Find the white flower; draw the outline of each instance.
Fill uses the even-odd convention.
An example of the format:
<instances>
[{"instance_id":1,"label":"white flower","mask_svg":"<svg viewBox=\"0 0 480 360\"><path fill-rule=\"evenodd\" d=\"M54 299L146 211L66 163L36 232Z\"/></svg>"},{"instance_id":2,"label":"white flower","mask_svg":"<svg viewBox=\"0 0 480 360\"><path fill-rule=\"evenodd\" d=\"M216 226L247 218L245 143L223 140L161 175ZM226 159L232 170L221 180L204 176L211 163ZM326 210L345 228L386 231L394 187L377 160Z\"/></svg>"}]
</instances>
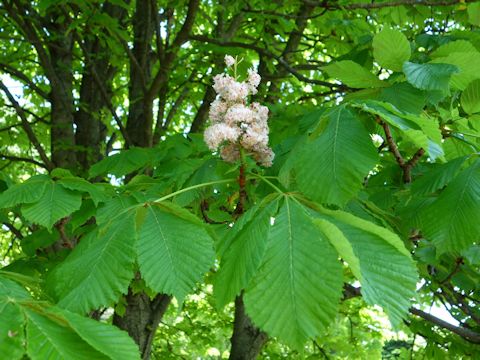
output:
<instances>
[{"instance_id":1,"label":"white flower","mask_svg":"<svg viewBox=\"0 0 480 360\"><path fill-rule=\"evenodd\" d=\"M242 123L250 123L256 119L256 113L249 108L242 104L235 104L228 109L225 115L224 122L230 126L234 126L235 124L242 125Z\"/></svg>"},{"instance_id":2,"label":"white flower","mask_svg":"<svg viewBox=\"0 0 480 360\"><path fill-rule=\"evenodd\" d=\"M254 95L257 93L257 88L260 83L261 79L260 75L257 72L254 68L250 68L249 70L248 68L248 78L247 80L249 87L250 92Z\"/></svg>"},{"instance_id":3,"label":"white flower","mask_svg":"<svg viewBox=\"0 0 480 360\"><path fill-rule=\"evenodd\" d=\"M228 104L220 99L215 99L211 104L209 112L209 116L210 120L214 123L222 122L226 113L228 109Z\"/></svg>"},{"instance_id":4,"label":"white flower","mask_svg":"<svg viewBox=\"0 0 480 360\"><path fill-rule=\"evenodd\" d=\"M217 149L223 142L236 142L241 134L239 129L235 127L231 127L226 125L227 124L219 123L213 125L206 129L204 135L205 141L209 147L212 151Z\"/></svg>"},{"instance_id":5,"label":"white flower","mask_svg":"<svg viewBox=\"0 0 480 360\"><path fill-rule=\"evenodd\" d=\"M233 57L229 55L225 55L225 56L224 60L226 65L228 66L226 67L230 67L234 65L236 61Z\"/></svg>"},{"instance_id":6,"label":"white flower","mask_svg":"<svg viewBox=\"0 0 480 360\"><path fill-rule=\"evenodd\" d=\"M240 83L236 81L230 76L223 74L219 74L214 77L214 83L213 87L217 93L223 99L229 102L233 103L237 102L241 102L246 99L249 93L249 86L244 83Z\"/></svg>"},{"instance_id":7,"label":"white flower","mask_svg":"<svg viewBox=\"0 0 480 360\"><path fill-rule=\"evenodd\" d=\"M219 97L211 103L209 115L212 125L205 130L204 137L209 148L213 151L220 149L220 155L225 161L234 162L240 160L240 147L244 148L258 163L264 166L271 166L275 154L268 146L268 108L256 102L247 105L247 96L256 94L261 78L254 68L249 68L246 82L239 82L229 75L221 74L214 76L214 88ZM225 62L230 68L236 61L232 56L226 55Z\"/></svg>"}]
</instances>

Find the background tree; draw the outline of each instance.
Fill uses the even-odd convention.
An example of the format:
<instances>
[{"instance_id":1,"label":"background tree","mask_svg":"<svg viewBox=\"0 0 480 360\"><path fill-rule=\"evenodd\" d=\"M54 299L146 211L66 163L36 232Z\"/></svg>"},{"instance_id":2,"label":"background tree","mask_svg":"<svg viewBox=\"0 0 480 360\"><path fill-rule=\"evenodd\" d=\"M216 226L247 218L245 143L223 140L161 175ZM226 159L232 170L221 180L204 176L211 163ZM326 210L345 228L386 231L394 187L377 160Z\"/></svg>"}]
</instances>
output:
<instances>
[{"instance_id":1,"label":"background tree","mask_svg":"<svg viewBox=\"0 0 480 360\"><path fill-rule=\"evenodd\" d=\"M38 1L6 0L1 2L0 103L0 205L2 265L0 272L0 314L0 353L19 359L26 352L30 358L137 358L137 344L142 358L172 356L229 356L233 359L252 359L261 353L266 357L343 357L362 344L365 357L377 357L397 352L434 358L444 356L465 357L478 355L480 336L479 290L480 138L480 3L476 1L218 1ZM272 168L263 168L247 155L240 163L227 163L206 147L200 134L209 123L209 107L216 97L212 77L224 71L226 53L242 59L237 68L241 81L253 63L263 80L252 100L270 106L270 143L276 155ZM372 306L379 305L395 327L406 334L403 342L386 342L380 331L374 334L365 329L375 324L386 331ZM455 321L447 322L427 312L432 305L446 308Z\"/></svg>"}]
</instances>

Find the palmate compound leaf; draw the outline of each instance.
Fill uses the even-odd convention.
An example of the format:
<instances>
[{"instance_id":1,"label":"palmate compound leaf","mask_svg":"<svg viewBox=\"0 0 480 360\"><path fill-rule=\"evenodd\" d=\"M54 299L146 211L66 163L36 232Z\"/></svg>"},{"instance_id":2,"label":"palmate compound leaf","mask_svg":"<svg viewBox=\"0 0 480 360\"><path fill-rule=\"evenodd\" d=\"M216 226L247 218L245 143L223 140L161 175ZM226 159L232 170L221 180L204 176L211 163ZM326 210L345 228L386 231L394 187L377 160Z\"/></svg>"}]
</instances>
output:
<instances>
[{"instance_id":1,"label":"palmate compound leaf","mask_svg":"<svg viewBox=\"0 0 480 360\"><path fill-rule=\"evenodd\" d=\"M437 248L437 255L449 251L460 251L465 249L480 239L480 167L480 159L476 159L471 165L463 170L452 180L435 200L420 213L420 222L421 230L424 236L435 244Z\"/></svg>"},{"instance_id":2,"label":"palmate compound leaf","mask_svg":"<svg viewBox=\"0 0 480 360\"><path fill-rule=\"evenodd\" d=\"M318 127L309 137L299 153L295 153L296 159L294 163L295 178L300 190L310 198L322 203L329 203L343 206L349 200L354 197L361 188L365 177L375 165L378 159L378 154L374 147L369 134L353 112L343 106L339 106L330 112L320 120Z\"/></svg>"},{"instance_id":3,"label":"palmate compound leaf","mask_svg":"<svg viewBox=\"0 0 480 360\"><path fill-rule=\"evenodd\" d=\"M57 308L46 303L33 300L24 288L12 281L0 276L0 316L2 320L0 324L0 355L8 355L8 359L17 359L22 358L25 351L32 360L49 360L108 359L115 360L119 359L136 360L140 358L138 348L128 334L113 326ZM5 333L5 339L1 338Z\"/></svg>"},{"instance_id":4,"label":"palmate compound leaf","mask_svg":"<svg viewBox=\"0 0 480 360\"><path fill-rule=\"evenodd\" d=\"M275 222L268 233L267 246L263 260L257 273L245 292L244 299L247 312L255 324L272 336L277 336L281 341L300 349L307 339L316 337L334 320L342 293L342 268L335 251L326 238L318 229L305 208L287 195L275 218Z\"/></svg>"},{"instance_id":5,"label":"palmate compound leaf","mask_svg":"<svg viewBox=\"0 0 480 360\"><path fill-rule=\"evenodd\" d=\"M322 207L317 207L317 218L313 221L337 250L343 260L348 263L353 273L362 284L362 294L366 302L372 305L376 304L381 306L389 317L392 324L398 326L407 313L410 306L410 300L414 296L416 284L418 278L415 266L410 255L400 238L389 230L345 212L328 210Z\"/></svg>"},{"instance_id":6,"label":"palmate compound leaf","mask_svg":"<svg viewBox=\"0 0 480 360\"><path fill-rule=\"evenodd\" d=\"M81 195L76 192L68 190L61 185L52 181L48 181L45 186L45 189L42 195L37 202L29 204L24 204L22 207L22 213L25 217L25 218L34 223L39 224L49 229L59 220L69 215L81 207Z\"/></svg>"},{"instance_id":7,"label":"palmate compound leaf","mask_svg":"<svg viewBox=\"0 0 480 360\"><path fill-rule=\"evenodd\" d=\"M247 224L240 224L241 228L235 235L222 257L221 266L215 278L214 289L218 308L222 307L239 295L242 289L246 288L252 278L255 274L263 258L267 241L267 237L271 226L271 220L277 210L278 204L278 198L270 202L254 208L253 214L244 214L251 219ZM232 229L233 232L238 229Z\"/></svg>"},{"instance_id":8,"label":"palmate compound leaf","mask_svg":"<svg viewBox=\"0 0 480 360\"><path fill-rule=\"evenodd\" d=\"M104 306L108 306L115 302L122 293L126 293L130 282L133 277L135 256L134 245L136 237L135 228L135 209L118 214L112 214L111 221L101 226L81 239L79 243L72 252L48 277L48 284L58 299L58 305L71 311L82 313Z\"/></svg>"},{"instance_id":9,"label":"palmate compound leaf","mask_svg":"<svg viewBox=\"0 0 480 360\"><path fill-rule=\"evenodd\" d=\"M188 211L170 203L165 202L144 207L139 209L138 221L139 225L137 247L138 263L142 277L148 286L159 292L173 295L181 301L191 291L195 284L212 265L214 260L213 240L203 223Z\"/></svg>"}]
</instances>

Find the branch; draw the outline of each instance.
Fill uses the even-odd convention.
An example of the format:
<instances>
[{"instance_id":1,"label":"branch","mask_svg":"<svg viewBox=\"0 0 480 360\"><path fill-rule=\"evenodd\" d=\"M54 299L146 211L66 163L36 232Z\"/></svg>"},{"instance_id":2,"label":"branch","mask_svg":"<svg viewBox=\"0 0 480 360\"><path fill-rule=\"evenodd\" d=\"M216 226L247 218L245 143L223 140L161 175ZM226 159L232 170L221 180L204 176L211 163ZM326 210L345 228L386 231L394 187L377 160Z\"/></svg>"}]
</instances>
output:
<instances>
[{"instance_id":1,"label":"branch","mask_svg":"<svg viewBox=\"0 0 480 360\"><path fill-rule=\"evenodd\" d=\"M37 86L30 78L20 71L9 65L8 64L0 63L0 69L1 69L12 76L22 81L29 87L39 95L43 98L47 100L51 100L49 94L44 91Z\"/></svg>"},{"instance_id":2,"label":"branch","mask_svg":"<svg viewBox=\"0 0 480 360\"><path fill-rule=\"evenodd\" d=\"M452 332L458 335L467 341L476 344L480 344L480 334L466 328L457 326L449 323L445 321L423 311L412 307L408 310L412 314L420 317L427 321Z\"/></svg>"},{"instance_id":3,"label":"branch","mask_svg":"<svg viewBox=\"0 0 480 360\"><path fill-rule=\"evenodd\" d=\"M0 153L0 158L7 159L5 160L24 162L31 163L40 167L47 169L46 165L42 163L30 158L22 157L11 155Z\"/></svg>"},{"instance_id":4,"label":"branch","mask_svg":"<svg viewBox=\"0 0 480 360\"><path fill-rule=\"evenodd\" d=\"M391 133L390 127L384 122L380 120L380 117L377 117L377 121L380 121L380 123L384 130L386 138L386 140L390 150L391 151L400 167L404 167L406 163L398 148L397 144L395 142Z\"/></svg>"},{"instance_id":5,"label":"branch","mask_svg":"<svg viewBox=\"0 0 480 360\"><path fill-rule=\"evenodd\" d=\"M409 312L414 315L418 316L431 323L445 329L450 331L458 335L467 341L476 344L480 344L480 334L466 328L454 325L416 308L410 306ZM349 284L344 284L344 295L343 300L346 300L355 297L361 296L361 288L357 288Z\"/></svg>"},{"instance_id":6,"label":"branch","mask_svg":"<svg viewBox=\"0 0 480 360\"><path fill-rule=\"evenodd\" d=\"M155 76L150 87L144 97L149 101L153 100L162 86L168 79L168 74L172 63L175 58L179 48L183 44L188 40L199 6L200 0L190 0L188 4L187 14L184 22L180 30L171 45L166 52L159 70Z\"/></svg>"},{"instance_id":7,"label":"branch","mask_svg":"<svg viewBox=\"0 0 480 360\"><path fill-rule=\"evenodd\" d=\"M77 41L85 56L85 59L93 77L93 78L99 89L103 99L107 107L111 113L125 141L126 149L133 145L128 134L121 120L118 116L112 104L105 88L97 72L91 59L88 51L82 41L79 37L77 33L74 33L75 38L76 36Z\"/></svg>"},{"instance_id":8,"label":"branch","mask_svg":"<svg viewBox=\"0 0 480 360\"><path fill-rule=\"evenodd\" d=\"M5 222L3 222L3 225L7 227L18 239L23 239L24 237L22 233L12 224Z\"/></svg>"},{"instance_id":9,"label":"branch","mask_svg":"<svg viewBox=\"0 0 480 360\"><path fill-rule=\"evenodd\" d=\"M259 54L269 58L277 60L281 66L283 66L285 69L299 80L308 83L325 86L331 88L346 89L348 88L343 85L336 84L321 80L311 79L301 74L293 67L288 64L288 62L281 57L274 54L269 51L268 50L250 43L245 43L234 41L224 41L220 39L209 38L209 37L202 35L190 35L190 39L195 41L212 43L220 46L231 47L236 47L248 49L256 51Z\"/></svg>"},{"instance_id":10,"label":"branch","mask_svg":"<svg viewBox=\"0 0 480 360\"><path fill-rule=\"evenodd\" d=\"M405 5L422 6L448 6L457 5L463 3L472 3L478 0L466 0L462 1L458 0L438 1L407 0L403 0L377 3L379 2L365 3L357 3L342 5L333 4L329 4L325 1L319 2L308 0L304 0L304 3L317 6L322 7L328 10L336 10L343 9L347 10L364 9L376 9L388 7L392 7Z\"/></svg>"},{"instance_id":11,"label":"branch","mask_svg":"<svg viewBox=\"0 0 480 360\"><path fill-rule=\"evenodd\" d=\"M31 19L34 14L25 15L24 9L19 1L14 1L16 6L15 10L12 5L7 2L4 2L5 8L10 16L16 24L19 31L23 33L26 38L35 49L41 64L44 69L47 76L53 87L58 86L57 76L49 55L42 42L34 26L32 21L24 21L20 16L25 16L30 19Z\"/></svg>"},{"instance_id":12,"label":"branch","mask_svg":"<svg viewBox=\"0 0 480 360\"><path fill-rule=\"evenodd\" d=\"M387 143L399 166L402 168L403 174L403 179L404 183L410 183L412 179L411 176L411 171L416 165L425 152L423 148L418 149L415 153L410 160L406 161L401 154L398 147L393 138L390 128L387 123L381 120L381 119L378 115L375 120L383 127L385 134Z\"/></svg>"},{"instance_id":13,"label":"branch","mask_svg":"<svg viewBox=\"0 0 480 360\"><path fill-rule=\"evenodd\" d=\"M18 103L3 82L0 79L0 89L2 89L15 109L17 113L21 120L22 126L26 133L30 141L33 145L39 154L44 164L44 166L47 170L51 171L54 167L53 163L51 162L46 153L35 134L27 119L26 115L22 107Z\"/></svg>"}]
</instances>

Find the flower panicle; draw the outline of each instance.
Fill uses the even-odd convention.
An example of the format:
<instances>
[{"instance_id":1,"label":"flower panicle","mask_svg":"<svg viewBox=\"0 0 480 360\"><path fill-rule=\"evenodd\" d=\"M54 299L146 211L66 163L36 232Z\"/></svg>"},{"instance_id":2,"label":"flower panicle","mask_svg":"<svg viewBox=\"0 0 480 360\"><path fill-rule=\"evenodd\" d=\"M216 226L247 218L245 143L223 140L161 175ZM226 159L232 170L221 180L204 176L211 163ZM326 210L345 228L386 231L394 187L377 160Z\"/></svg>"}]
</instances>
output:
<instances>
[{"instance_id":1,"label":"flower panicle","mask_svg":"<svg viewBox=\"0 0 480 360\"><path fill-rule=\"evenodd\" d=\"M205 130L204 138L209 148L213 151L220 150L220 155L225 161L234 162L240 160L240 147L246 150L260 164L267 167L272 165L274 154L268 145L269 133L268 122L268 108L255 101L247 105L248 96L256 94L261 78L253 67L248 70L247 80L240 82L234 77L224 74L215 75L213 87L218 96L211 104L209 114L211 125ZM237 61L233 56L225 55L225 64L236 69Z\"/></svg>"}]
</instances>

